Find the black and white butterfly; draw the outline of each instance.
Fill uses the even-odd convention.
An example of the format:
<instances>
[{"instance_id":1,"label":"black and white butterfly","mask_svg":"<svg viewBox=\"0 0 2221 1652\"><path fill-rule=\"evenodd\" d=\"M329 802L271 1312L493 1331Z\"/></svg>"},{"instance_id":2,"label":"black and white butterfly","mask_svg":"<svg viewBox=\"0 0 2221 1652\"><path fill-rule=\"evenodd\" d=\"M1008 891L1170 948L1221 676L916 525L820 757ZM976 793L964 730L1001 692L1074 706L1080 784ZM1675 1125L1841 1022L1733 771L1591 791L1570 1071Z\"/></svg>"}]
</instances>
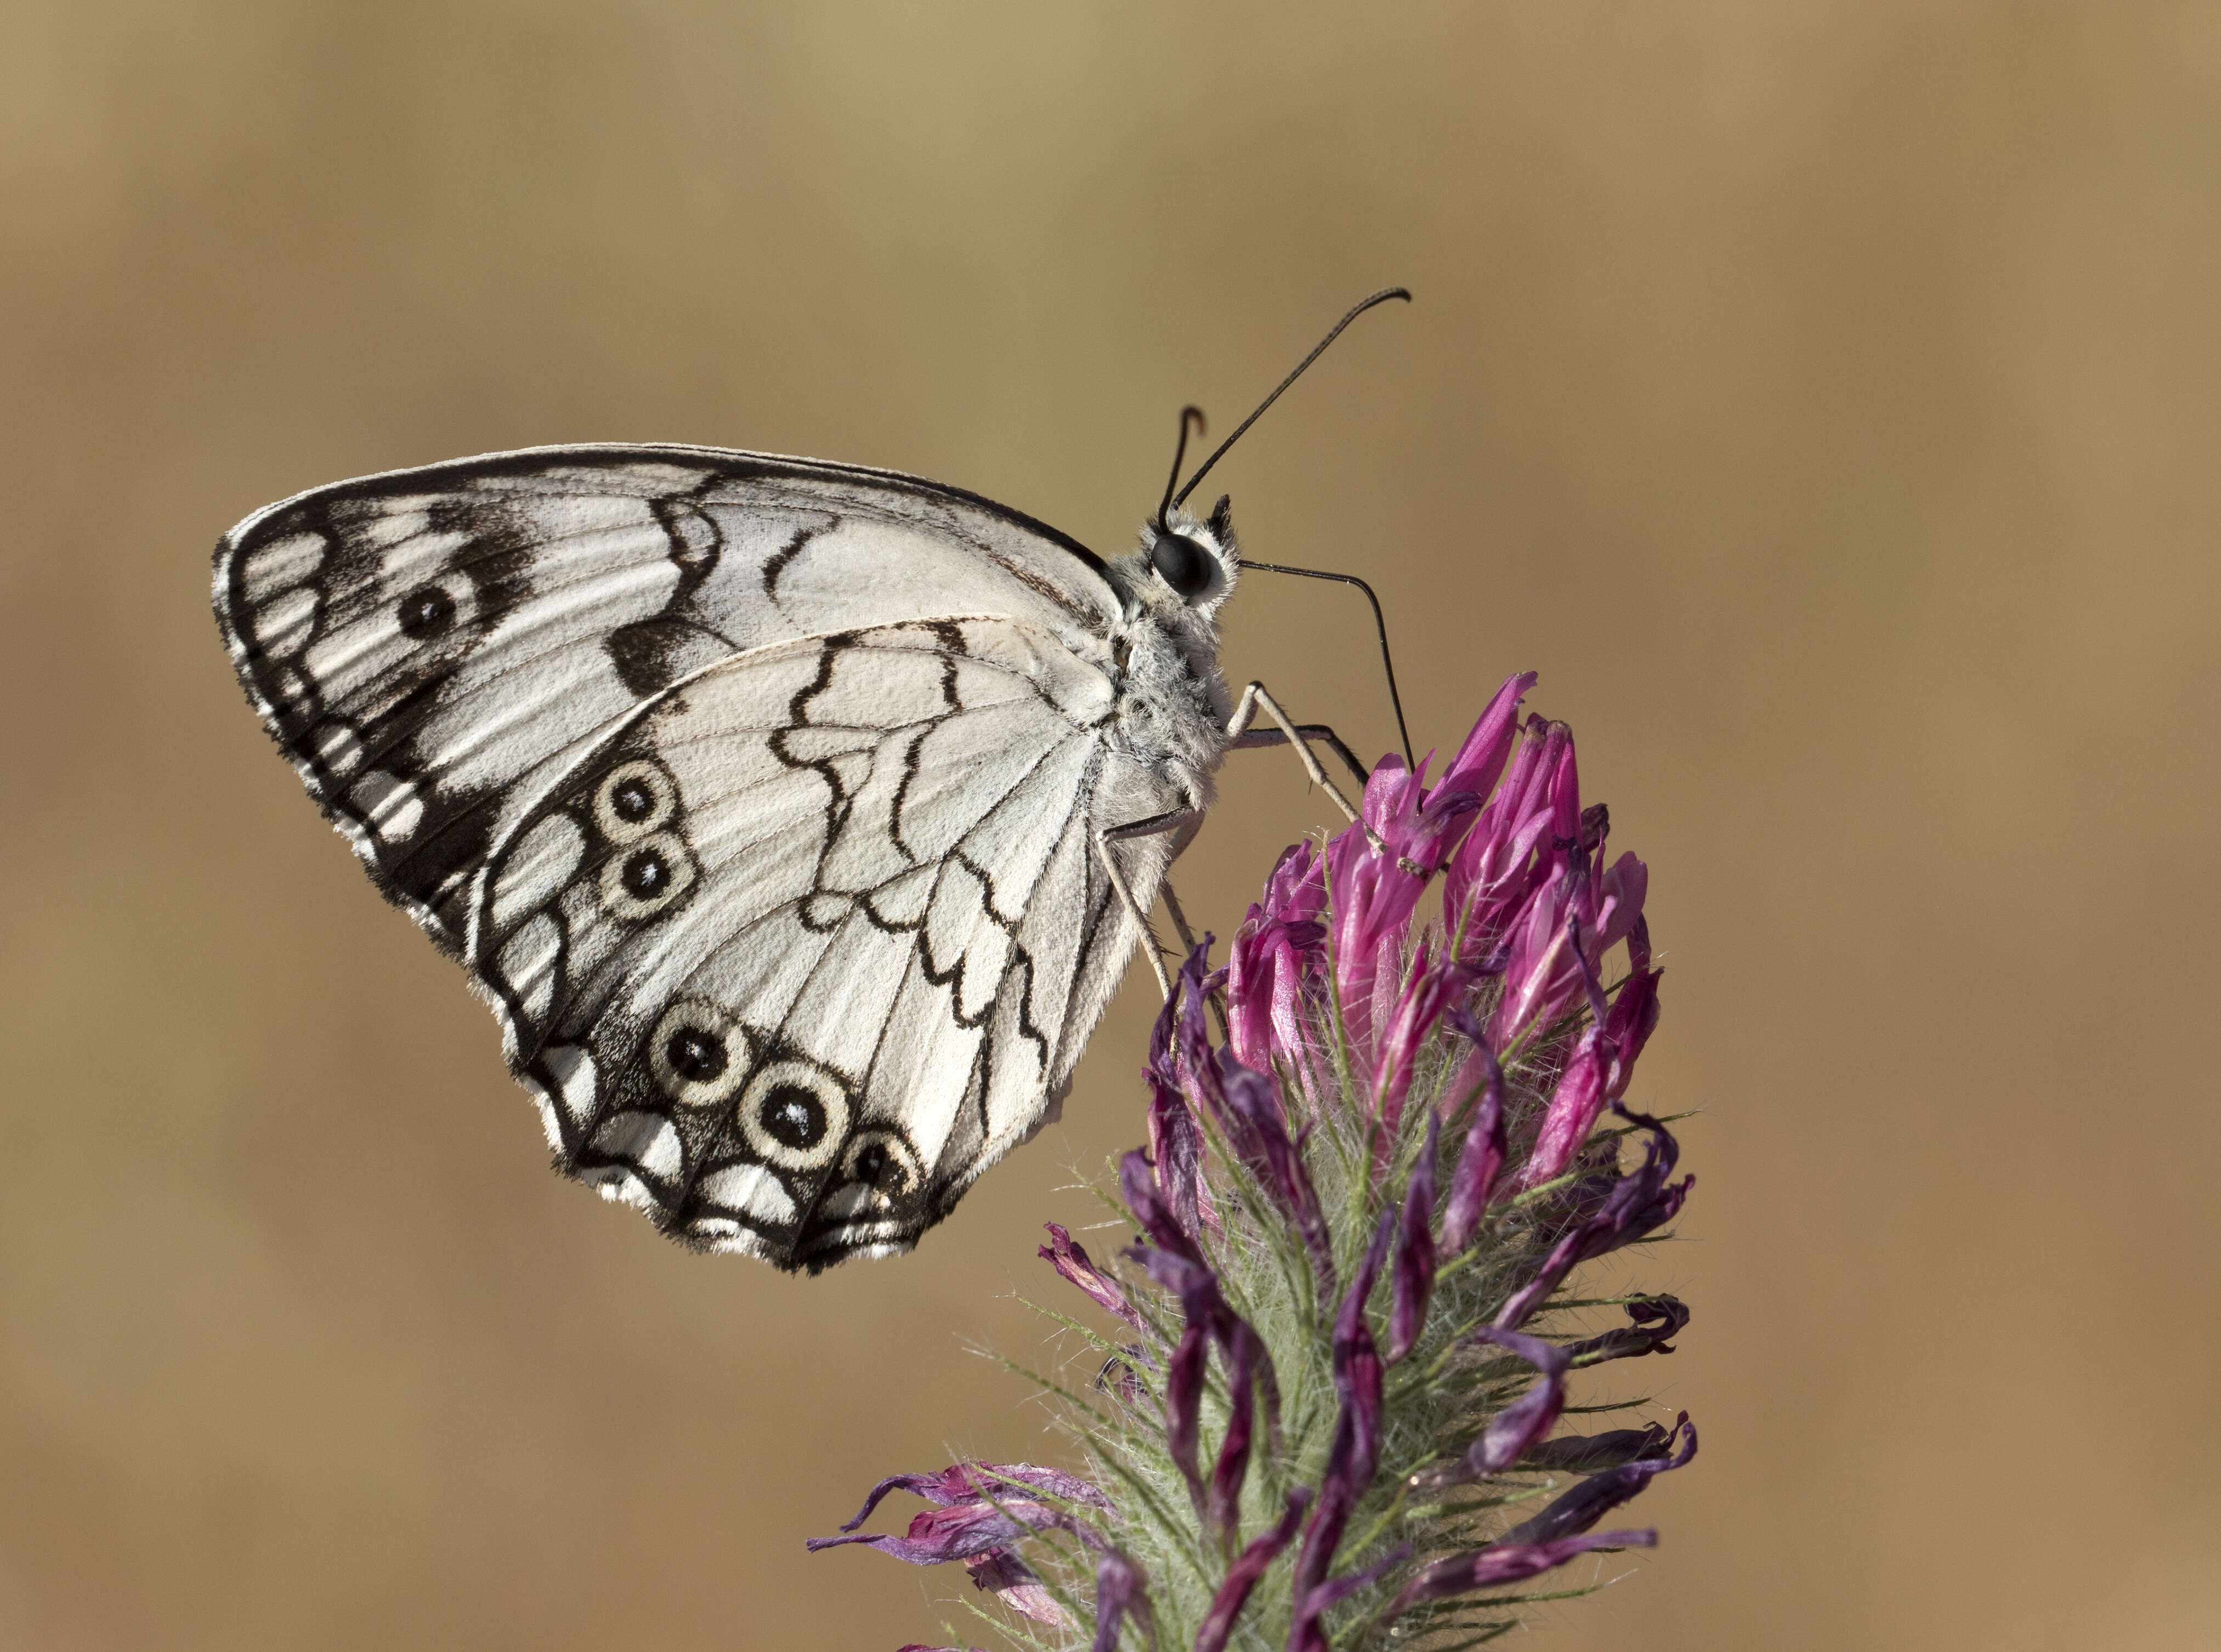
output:
<instances>
[{"instance_id":1,"label":"black and white butterfly","mask_svg":"<svg viewBox=\"0 0 2221 1652\"><path fill-rule=\"evenodd\" d=\"M1229 748L1290 741L1331 792L1303 735L1348 752L1327 729L1297 729L1258 684L1235 698L1219 673L1215 617L1242 567L1226 499L1200 520L1166 502L1132 553L1108 561L1033 518L954 487L863 466L704 447L586 445L483 456L322 486L255 513L226 535L215 555L214 608L236 669L266 726L384 892L463 965L500 1018L508 1063L536 1098L558 1165L690 1244L802 1268L908 1249L982 1172L1048 1118L1147 926L1144 915L1213 798L1212 773Z\"/></svg>"}]
</instances>

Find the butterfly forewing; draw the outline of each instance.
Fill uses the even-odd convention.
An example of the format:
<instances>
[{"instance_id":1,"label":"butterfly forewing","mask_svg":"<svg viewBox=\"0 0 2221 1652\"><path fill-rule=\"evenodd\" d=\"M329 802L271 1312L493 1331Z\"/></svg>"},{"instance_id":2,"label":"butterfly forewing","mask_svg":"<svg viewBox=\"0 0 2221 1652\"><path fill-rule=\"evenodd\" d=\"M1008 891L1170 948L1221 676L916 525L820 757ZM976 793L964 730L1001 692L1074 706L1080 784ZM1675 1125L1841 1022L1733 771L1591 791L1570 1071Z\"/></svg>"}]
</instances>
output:
<instances>
[{"instance_id":1,"label":"butterfly forewing","mask_svg":"<svg viewBox=\"0 0 2221 1652\"><path fill-rule=\"evenodd\" d=\"M852 467L699 449L599 448L502 454L324 488L250 517L218 548L216 604L235 662L272 732L385 893L465 961L501 1011L510 1064L539 1096L560 1162L690 1241L802 1266L908 1246L992 1160L1036 1126L1139 936L1092 849L1095 828L1183 806L1179 788L1117 748L1109 648L1121 597L1092 554L1028 518L935 484ZM1135 888L1154 891L1168 854L1154 838L1119 850Z\"/></svg>"},{"instance_id":2,"label":"butterfly forewing","mask_svg":"<svg viewBox=\"0 0 2221 1652\"><path fill-rule=\"evenodd\" d=\"M256 515L228 535L217 557L216 609L241 678L314 794L370 863L381 885L450 948L460 942L459 900L516 786L673 680L735 652L798 636L950 614L999 613L1085 635L1107 633L1117 601L1089 554L1027 518L935 485L852 467L709 450L620 448L549 450L466 460L323 488Z\"/></svg>"}]
</instances>

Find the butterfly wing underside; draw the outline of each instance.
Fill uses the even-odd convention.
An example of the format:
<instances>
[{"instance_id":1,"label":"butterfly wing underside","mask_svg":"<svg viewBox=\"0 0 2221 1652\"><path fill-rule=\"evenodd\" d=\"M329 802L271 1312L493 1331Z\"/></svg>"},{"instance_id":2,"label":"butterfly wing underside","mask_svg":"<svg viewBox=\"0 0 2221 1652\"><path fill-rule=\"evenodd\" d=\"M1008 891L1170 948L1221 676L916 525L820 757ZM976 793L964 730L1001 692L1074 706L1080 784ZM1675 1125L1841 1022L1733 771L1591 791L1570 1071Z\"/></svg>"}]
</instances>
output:
<instances>
[{"instance_id":1,"label":"butterfly wing underside","mask_svg":"<svg viewBox=\"0 0 2221 1652\"><path fill-rule=\"evenodd\" d=\"M1103 668L1119 598L1087 552L1032 521L949 488L879 472L713 450L600 448L499 455L324 488L250 517L218 548L216 610L241 676L274 737L387 895L464 962L501 1013L510 1063L537 1096L560 1163L688 1242L803 1267L908 1247L987 1164L1036 1126L1139 937L1091 849L1104 796L1128 819L1162 786L1109 739L1112 686ZM1155 888L1164 846L1148 840L1120 850L1136 889Z\"/></svg>"}]
</instances>

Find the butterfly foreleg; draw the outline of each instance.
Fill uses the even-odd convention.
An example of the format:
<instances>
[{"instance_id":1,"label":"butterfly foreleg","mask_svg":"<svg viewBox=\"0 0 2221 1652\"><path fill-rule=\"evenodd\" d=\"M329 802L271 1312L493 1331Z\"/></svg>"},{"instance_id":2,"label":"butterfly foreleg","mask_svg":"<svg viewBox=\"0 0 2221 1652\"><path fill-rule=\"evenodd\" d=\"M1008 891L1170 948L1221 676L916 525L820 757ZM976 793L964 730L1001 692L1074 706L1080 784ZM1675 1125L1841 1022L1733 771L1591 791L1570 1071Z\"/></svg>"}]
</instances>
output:
<instances>
[{"instance_id":1,"label":"butterfly foreleg","mask_svg":"<svg viewBox=\"0 0 2221 1652\"><path fill-rule=\"evenodd\" d=\"M1098 829L1094 835L1095 845L1115 890L1142 929L1145 951L1165 999L1172 998L1172 983L1149 928L1147 915L1136 900L1110 847L1113 842L1170 833L1185 833L1190 837L1200 823L1200 811L1192 807L1174 810L1125 824ZM1184 941L1188 939L1185 921L1175 904L1172 907Z\"/></svg>"},{"instance_id":2,"label":"butterfly foreleg","mask_svg":"<svg viewBox=\"0 0 2221 1652\"><path fill-rule=\"evenodd\" d=\"M1249 682L1226 731L1229 750L1288 744L1294 748L1312 782L1324 790L1353 823L1361 821L1360 812L1325 773L1309 742L1313 739L1322 740L1363 782L1370 779L1367 770L1329 726L1294 724L1260 681ZM1252 728L1261 709L1278 727L1273 729ZM1378 848L1380 845L1369 826L1366 833Z\"/></svg>"}]
</instances>

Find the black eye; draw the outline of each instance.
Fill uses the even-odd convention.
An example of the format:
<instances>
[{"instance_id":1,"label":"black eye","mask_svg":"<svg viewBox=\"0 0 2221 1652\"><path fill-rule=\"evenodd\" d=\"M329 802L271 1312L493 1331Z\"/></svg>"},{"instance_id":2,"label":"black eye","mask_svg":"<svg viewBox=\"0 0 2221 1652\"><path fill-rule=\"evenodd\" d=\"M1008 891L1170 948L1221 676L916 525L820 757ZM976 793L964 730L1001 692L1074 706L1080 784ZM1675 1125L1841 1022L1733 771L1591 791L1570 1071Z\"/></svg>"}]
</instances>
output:
<instances>
[{"instance_id":1,"label":"black eye","mask_svg":"<svg viewBox=\"0 0 2221 1652\"><path fill-rule=\"evenodd\" d=\"M724 1073L729 1058L724 1042L712 1034L697 1028L683 1027L671 1034L666 1047L666 1058L672 1069L684 1080L700 1083L711 1082Z\"/></svg>"},{"instance_id":2,"label":"black eye","mask_svg":"<svg viewBox=\"0 0 2221 1652\"><path fill-rule=\"evenodd\" d=\"M786 1147L799 1151L815 1147L826 1135L827 1117L824 1105L812 1092L798 1086L780 1086L763 1098L759 1118L766 1133Z\"/></svg>"},{"instance_id":3,"label":"black eye","mask_svg":"<svg viewBox=\"0 0 2221 1652\"><path fill-rule=\"evenodd\" d=\"M650 900L664 892L670 881L669 869L661 857L653 849L643 849L637 852L624 862L621 871L621 880L626 891L638 899Z\"/></svg>"},{"instance_id":4,"label":"black eye","mask_svg":"<svg viewBox=\"0 0 2221 1652\"><path fill-rule=\"evenodd\" d=\"M1210 585L1213 570L1212 560L1198 543L1182 534L1160 534L1151 549L1150 560L1156 573L1185 601L1191 601Z\"/></svg>"},{"instance_id":5,"label":"black eye","mask_svg":"<svg viewBox=\"0 0 2221 1652\"><path fill-rule=\"evenodd\" d=\"M899 1181L899 1165L884 1144L877 1142L864 1144L854 1156L853 1174L856 1180L874 1187L884 1187Z\"/></svg>"},{"instance_id":6,"label":"black eye","mask_svg":"<svg viewBox=\"0 0 2221 1652\"><path fill-rule=\"evenodd\" d=\"M401 598L397 605L398 624L404 634L414 640L422 640L444 633L453 624L456 610L454 598L436 583L416 587Z\"/></svg>"}]
</instances>

